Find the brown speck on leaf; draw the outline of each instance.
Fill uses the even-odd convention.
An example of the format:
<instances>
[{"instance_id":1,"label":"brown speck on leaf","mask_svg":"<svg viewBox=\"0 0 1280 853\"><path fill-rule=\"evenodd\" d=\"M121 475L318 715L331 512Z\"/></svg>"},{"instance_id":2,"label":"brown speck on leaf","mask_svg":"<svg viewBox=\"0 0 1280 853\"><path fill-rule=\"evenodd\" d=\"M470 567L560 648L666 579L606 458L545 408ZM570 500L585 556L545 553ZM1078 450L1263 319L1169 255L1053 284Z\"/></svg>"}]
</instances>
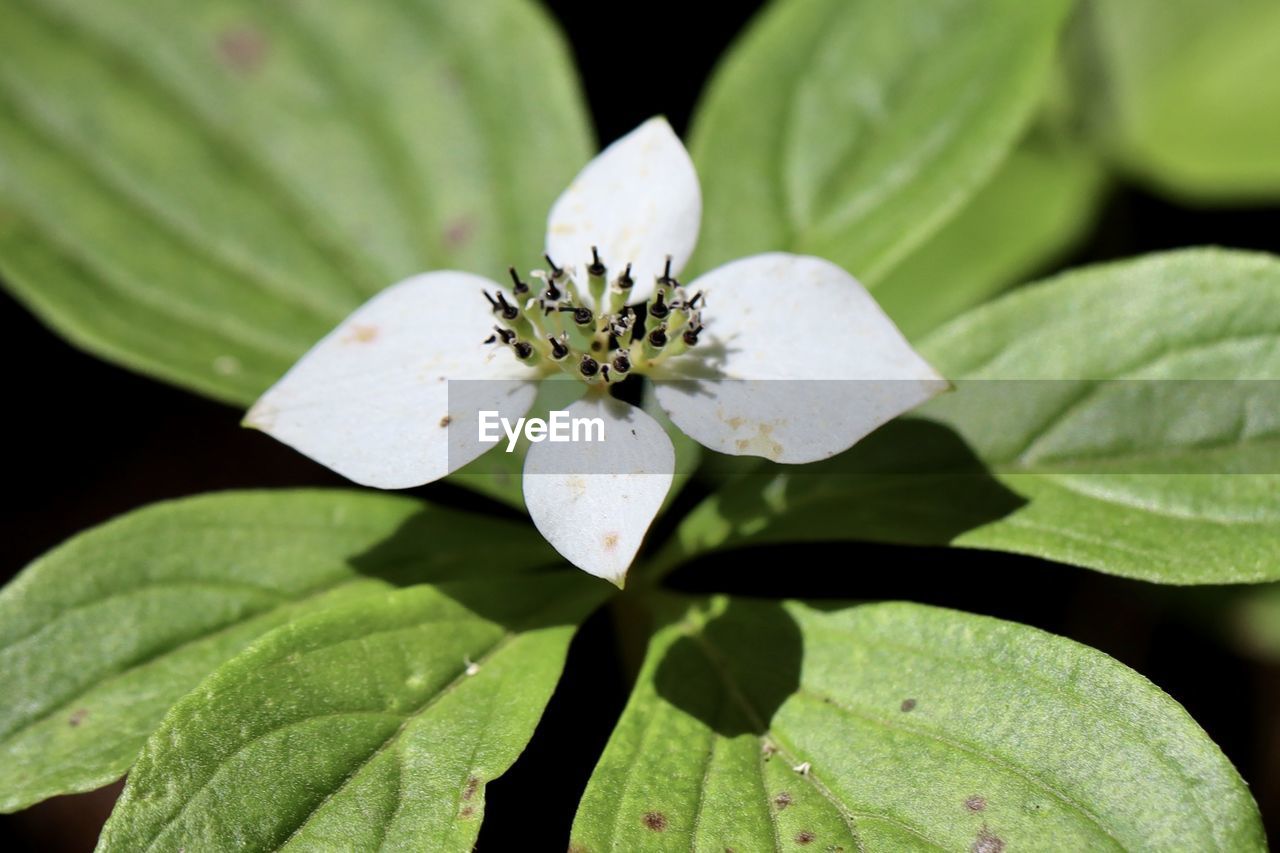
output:
<instances>
[{"instance_id":1,"label":"brown speck on leaf","mask_svg":"<svg viewBox=\"0 0 1280 853\"><path fill-rule=\"evenodd\" d=\"M780 811L789 806L793 801L792 797L789 792L783 791L776 795L773 801L777 809Z\"/></svg>"},{"instance_id":2,"label":"brown speck on leaf","mask_svg":"<svg viewBox=\"0 0 1280 853\"><path fill-rule=\"evenodd\" d=\"M466 805L461 810L459 814L461 819L470 819L474 814L474 807L470 805Z\"/></svg>"},{"instance_id":3,"label":"brown speck on leaf","mask_svg":"<svg viewBox=\"0 0 1280 853\"><path fill-rule=\"evenodd\" d=\"M797 845L807 845L813 842L816 837L814 833L808 830L803 830L794 837Z\"/></svg>"},{"instance_id":4,"label":"brown speck on leaf","mask_svg":"<svg viewBox=\"0 0 1280 853\"><path fill-rule=\"evenodd\" d=\"M1003 853L1005 846L1005 842L1000 838L990 831L988 827L984 825L979 832L973 844L970 849L971 853Z\"/></svg>"},{"instance_id":5,"label":"brown speck on leaf","mask_svg":"<svg viewBox=\"0 0 1280 853\"><path fill-rule=\"evenodd\" d=\"M443 234L443 241L449 249L458 249L469 243L476 231L475 221L469 217L463 216L452 220L445 228Z\"/></svg>"},{"instance_id":6,"label":"brown speck on leaf","mask_svg":"<svg viewBox=\"0 0 1280 853\"><path fill-rule=\"evenodd\" d=\"M570 843L567 853L589 853L588 848L580 844Z\"/></svg>"},{"instance_id":7,"label":"brown speck on leaf","mask_svg":"<svg viewBox=\"0 0 1280 853\"><path fill-rule=\"evenodd\" d=\"M903 700L900 706L900 711L905 713L913 711L917 705L917 700L913 698L908 698Z\"/></svg>"},{"instance_id":8,"label":"brown speck on leaf","mask_svg":"<svg viewBox=\"0 0 1280 853\"><path fill-rule=\"evenodd\" d=\"M77 727L82 723L89 713L88 709L82 708L73 712L68 719L68 725L72 727Z\"/></svg>"},{"instance_id":9,"label":"brown speck on leaf","mask_svg":"<svg viewBox=\"0 0 1280 853\"><path fill-rule=\"evenodd\" d=\"M646 813L643 817L643 822L646 827L652 831L657 832L665 831L668 825L667 819L663 813L655 811L651 811Z\"/></svg>"},{"instance_id":10,"label":"brown speck on leaf","mask_svg":"<svg viewBox=\"0 0 1280 853\"><path fill-rule=\"evenodd\" d=\"M451 416L446 415L440 419L439 426L442 428L447 428L451 422Z\"/></svg>"},{"instance_id":11,"label":"brown speck on leaf","mask_svg":"<svg viewBox=\"0 0 1280 853\"><path fill-rule=\"evenodd\" d=\"M218 53L223 63L233 71L242 74L251 74L260 68L267 55L269 43L265 36L256 29L246 26L239 26L226 29L219 36L217 42Z\"/></svg>"},{"instance_id":12,"label":"brown speck on leaf","mask_svg":"<svg viewBox=\"0 0 1280 853\"><path fill-rule=\"evenodd\" d=\"M612 550L617 547L619 540L619 534L615 532L611 532L606 534L603 538L602 543L605 550Z\"/></svg>"},{"instance_id":13,"label":"brown speck on leaf","mask_svg":"<svg viewBox=\"0 0 1280 853\"><path fill-rule=\"evenodd\" d=\"M987 803L985 798L979 795L972 795L965 800L965 808L972 812L980 812L985 810Z\"/></svg>"},{"instance_id":14,"label":"brown speck on leaf","mask_svg":"<svg viewBox=\"0 0 1280 853\"><path fill-rule=\"evenodd\" d=\"M462 793L462 797L463 801L472 799L479 785L479 779L473 775L469 777Z\"/></svg>"}]
</instances>

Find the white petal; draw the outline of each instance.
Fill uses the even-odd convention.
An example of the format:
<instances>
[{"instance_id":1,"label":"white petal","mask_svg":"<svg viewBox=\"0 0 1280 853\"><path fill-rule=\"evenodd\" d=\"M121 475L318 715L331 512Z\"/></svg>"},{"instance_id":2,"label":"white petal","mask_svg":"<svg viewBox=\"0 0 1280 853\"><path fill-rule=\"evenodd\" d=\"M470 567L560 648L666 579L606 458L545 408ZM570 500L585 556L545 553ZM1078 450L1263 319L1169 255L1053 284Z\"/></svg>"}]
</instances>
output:
<instances>
[{"instance_id":1,"label":"white petal","mask_svg":"<svg viewBox=\"0 0 1280 853\"><path fill-rule=\"evenodd\" d=\"M688 285L689 292L703 291L707 300L703 315L706 329L696 349L671 361L670 375L694 380L657 382L656 397L675 424L694 439L713 450L736 455L755 455L786 463L813 462L842 452L884 423L949 388L949 384L916 353L862 285L840 267L819 258L773 253L744 258L713 270Z\"/></svg>"},{"instance_id":2,"label":"white petal","mask_svg":"<svg viewBox=\"0 0 1280 853\"><path fill-rule=\"evenodd\" d=\"M592 393L567 408L569 418L600 418L604 425L604 442L539 443L531 445L526 459L523 481L525 502L534 524L551 545L571 563L591 574L622 585L627 572L672 483L675 460L671 441L661 426L642 410L599 393Z\"/></svg>"},{"instance_id":3,"label":"white petal","mask_svg":"<svg viewBox=\"0 0 1280 853\"><path fill-rule=\"evenodd\" d=\"M631 301L641 301L652 293L655 278L662 273L666 256L672 256L674 275L684 268L695 247L701 216L701 197L697 176L688 153L665 119L655 117L612 144L587 164L553 206L548 217L547 252L557 264L574 266L585 283L584 267L591 261L591 246L597 246L612 279L630 262L635 283Z\"/></svg>"},{"instance_id":4,"label":"white petal","mask_svg":"<svg viewBox=\"0 0 1280 853\"><path fill-rule=\"evenodd\" d=\"M535 397L534 372L518 362L509 350L482 343L492 331L493 317L482 291L498 287L487 279L466 273L448 271L422 274L396 284L376 295L309 351L291 370L259 399L244 420L357 483L380 488L409 488L439 479L492 447L476 442L475 409L483 405L513 419L524 414Z\"/></svg>"}]
</instances>

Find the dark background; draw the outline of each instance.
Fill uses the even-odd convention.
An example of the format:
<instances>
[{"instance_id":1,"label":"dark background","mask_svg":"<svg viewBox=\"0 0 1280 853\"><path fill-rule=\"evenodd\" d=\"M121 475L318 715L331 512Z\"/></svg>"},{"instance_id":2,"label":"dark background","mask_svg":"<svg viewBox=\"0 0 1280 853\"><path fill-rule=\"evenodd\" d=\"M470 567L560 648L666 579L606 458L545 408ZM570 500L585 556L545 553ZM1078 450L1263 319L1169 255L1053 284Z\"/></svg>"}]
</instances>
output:
<instances>
[{"instance_id":1,"label":"dark background","mask_svg":"<svg viewBox=\"0 0 1280 853\"><path fill-rule=\"evenodd\" d=\"M1242 658L1187 612L1219 591L1170 590L1012 555L844 543L758 550L707 558L678 572L671 583L684 589L798 597L910 599L1028 623L1102 649L1142 673L1182 703L1235 763L1260 802L1273 840L1280 832L1280 666ZM240 412L116 368L70 348L6 296L0 298L0 350L7 389L7 504L0 520L0 577L7 577L59 541L122 512L167 498L229 488L345 484L343 480L262 435L239 428ZM548 3L572 42L600 139L608 142L654 114L666 114L681 133L715 60L760 4L749 1L705 7L667 0L633 6L629 20L607 11L606 4L554 0ZM565 676L531 745L508 775L490 785L481 849L564 849L578 797L628 690L613 655L612 623L607 610L590 619L573 646ZM1280 207L1248 210L1193 210L1168 203L1130 185L1114 190L1095 229L1073 255L1055 268L1180 246L1212 244L1280 252ZM15 816L0 816L0 845L17 850L90 850L118 788L52 800ZM439 484L421 493L478 507L484 502Z\"/></svg>"}]
</instances>

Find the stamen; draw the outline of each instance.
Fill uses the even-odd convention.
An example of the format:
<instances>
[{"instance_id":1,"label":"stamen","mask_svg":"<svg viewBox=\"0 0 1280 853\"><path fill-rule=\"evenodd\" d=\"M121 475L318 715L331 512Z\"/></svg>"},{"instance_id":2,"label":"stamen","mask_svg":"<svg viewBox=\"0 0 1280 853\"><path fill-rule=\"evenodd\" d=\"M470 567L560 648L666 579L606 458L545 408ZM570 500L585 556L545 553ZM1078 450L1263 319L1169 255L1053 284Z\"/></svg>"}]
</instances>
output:
<instances>
[{"instance_id":1,"label":"stamen","mask_svg":"<svg viewBox=\"0 0 1280 853\"><path fill-rule=\"evenodd\" d=\"M590 309L583 307L574 307L565 305L557 307L560 312L572 312L575 324L584 327L590 325L593 321L593 314Z\"/></svg>"},{"instance_id":2,"label":"stamen","mask_svg":"<svg viewBox=\"0 0 1280 853\"><path fill-rule=\"evenodd\" d=\"M649 315L659 320L665 319L670 314L670 309L668 305L664 303L663 292L660 290L655 293L654 299L648 309Z\"/></svg>"},{"instance_id":3,"label":"stamen","mask_svg":"<svg viewBox=\"0 0 1280 853\"><path fill-rule=\"evenodd\" d=\"M626 267L614 282L616 287L622 291L629 291L634 285L634 281L631 275L631 271L632 267L631 263L627 263Z\"/></svg>"},{"instance_id":4,"label":"stamen","mask_svg":"<svg viewBox=\"0 0 1280 853\"><path fill-rule=\"evenodd\" d=\"M700 300L705 302L703 291L698 291L692 298L686 302L684 307L691 309L696 308Z\"/></svg>"},{"instance_id":5,"label":"stamen","mask_svg":"<svg viewBox=\"0 0 1280 853\"><path fill-rule=\"evenodd\" d=\"M625 353L619 352L614 357L612 361L612 365L615 371L620 374L625 374L629 372L631 368L631 361Z\"/></svg>"},{"instance_id":6,"label":"stamen","mask_svg":"<svg viewBox=\"0 0 1280 853\"><path fill-rule=\"evenodd\" d=\"M667 342L666 330L663 326L659 326L650 332L647 337L648 343L656 349L661 349L666 346Z\"/></svg>"},{"instance_id":7,"label":"stamen","mask_svg":"<svg viewBox=\"0 0 1280 853\"><path fill-rule=\"evenodd\" d=\"M599 256L597 247L592 246L591 250L592 254L592 263L588 266L587 271L590 276L603 277L607 271Z\"/></svg>"},{"instance_id":8,"label":"stamen","mask_svg":"<svg viewBox=\"0 0 1280 853\"><path fill-rule=\"evenodd\" d=\"M486 291L482 291L489 302L494 313L501 313L504 320L511 321L515 320L519 315L519 309L506 301L505 296L500 290L497 293L496 299Z\"/></svg>"},{"instance_id":9,"label":"stamen","mask_svg":"<svg viewBox=\"0 0 1280 853\"><path fill-rule=\"evenodd\" d=\"M522 360L528 360L533 354L534 350L530 343L523 341L517 341L513 344L513 348L518 358Z\"/></svg>"},{"instance_id":10,"label":"stamen","mask_svg":"<svg viewBox=\"0 0 1280 853\"><path fill-rule=\"evenodd\" d=\"M496 334L494 337L501 340L505 344L511 344L517 337L514 331L497 326L494 326Z\"/></svg>"},{"instance_id":11,"label":"stamen","mask_svg":"<svg viewBox=\"0 0 1280 853\"><path fill-rule=\"evenodd\" d=\"M704 326L699 323L685 330L682 336L682 340L686 345L691 347L696 345L698 341L698 337Z\"/></svg>"},{"instance_id":12,"label":"stamen","mask_svg":"<svg viewBox=\"0 0 1280 853\"><path fill-rule=\"evenodd\" d=\"M530 289L529 285L521 279L515 267L513 266L509 268L509 274L513 282L513 291L515 295L523 295L528 293Z\"/></svg>"},{"instance_id":13,"label":"stamen","mask_svg":"<svg viewBox=\"0 0 1280 853\"><path fill-rule=\"evenodd\" d=\"M551 346L551 356L553 360L560 361L567 357L569 353L569 348L559 339L555 337L549 337L548 340Z\"/></svg>"},{"instance_id":14,"label":"stamen","mask_svg":"<svg viewBox=\"0 0 1280 853\"><path fill-rule=\"evenodd\" d=\"M550 278L557 281L563 278L565 274L565 272L563 268L558 267L548 254L544 254L544 258L547 262L550 269Z\"/></svg>"},{"instance_id":15,"label":"stamen","mask_svg":"<svg viewBox=\"0 0 1280 853\"><path fill-rule=\"evenodd\" d=\"M671 274L671 269L673 260L671 255L666 256L664 271L662 275L658 279L657 283L661 286L673 286L679 283L676 280Z\"/></svg>"},{"instance_id":16,"label":"stamen","mask_svg":"<svg viewBox=\"0 0 1280 853\"><path fill-rule=\"evenodd\" d=\"M595 376L599 371L599 364L595 359L588 355L584 355L581 360L579 365L579 369L582 375L589 378Z\"/></svg>"}]
</instances>

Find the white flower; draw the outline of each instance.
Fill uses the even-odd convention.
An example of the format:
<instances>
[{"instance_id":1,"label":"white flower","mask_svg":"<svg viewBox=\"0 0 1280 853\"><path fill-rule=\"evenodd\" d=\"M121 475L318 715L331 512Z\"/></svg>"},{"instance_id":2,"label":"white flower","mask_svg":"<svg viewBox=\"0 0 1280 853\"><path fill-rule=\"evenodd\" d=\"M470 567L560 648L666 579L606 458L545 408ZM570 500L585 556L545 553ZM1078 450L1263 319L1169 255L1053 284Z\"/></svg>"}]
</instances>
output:
<instances>
[{"instance_id":1,"label":"white flower","mask_svg":"<svg viewBox=\"0 0 1280 853\"><path fill-rule=\"evenodd\" d=\"M654 397L677 427L712 450L797 464L827 458L850 447L875 428L947 388L946 382L917 355L863 287L845 271L822 259L773 252L731 262L683 286L676 278L694 250L701 214L700 190L691 159L664 119L652 119L596 156L555 203L549 215L546 250L549 268L504 286L471 273L447 271L422 274L396 284L371 299L318 344L254 405L245 420L361 485L405 489L438 480L491 447L450 438L450 423L473 424L477 408L489 408L514 421L533 405L536 379L563 372L581 380L582 397L568 408L570 415L604 418L606 443L532 444L525 461L524 496L534 524L567 561L620 585L672 482L675 454L665 430L648 414L609 395L609 387L637 373L657 380ZM492 389L451 411L447 380L506 380L470 386ZM643 317L627 306L647 302Z\"/></svg>"}]
</instances>

